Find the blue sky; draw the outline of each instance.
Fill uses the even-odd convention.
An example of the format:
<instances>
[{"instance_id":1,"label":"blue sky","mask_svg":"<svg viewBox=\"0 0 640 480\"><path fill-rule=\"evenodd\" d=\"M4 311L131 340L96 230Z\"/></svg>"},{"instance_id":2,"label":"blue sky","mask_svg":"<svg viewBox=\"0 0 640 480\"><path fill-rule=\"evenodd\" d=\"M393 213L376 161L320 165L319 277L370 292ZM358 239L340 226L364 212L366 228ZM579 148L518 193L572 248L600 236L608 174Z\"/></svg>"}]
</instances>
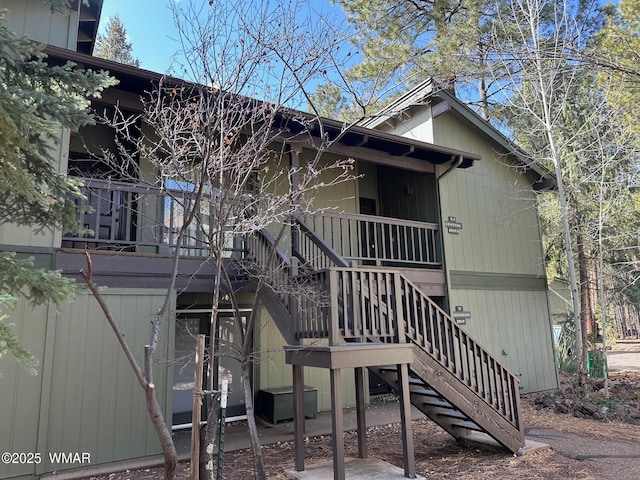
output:
<instances>
[{"instance_id":1,"label":"blue sky","mask_svg":"<svg viewBox=\"0 0 640 480\"><path fill-rule=\"evenodd\" d=\"M140 60L140 66L145 69L162 73L166 73L170 65L171 56L178 50L177 35L169 5L170 0L104 0L99 31L103 34L109 17L118 14L124 25L133 48L133 55ZM313 7L328 11L335 17L344 18L340 7L334 5L328 0L309 0Z\"/></svg>"},{"instance_id":2,"label":"blue sky","mask_svg":"<svg viewBox=\"0 0 640 480\"><path fill-rule=\"evenodd\" d=\"M169 66L171 56L179 47L175 40L177 36L168 4L162 0L105 0L102 11L99 32L103 34L109 17L118 14L126 29L129 39L132 43L134 56L138 58L143 68L164 74Z\"/></svg>"}]
</instances>

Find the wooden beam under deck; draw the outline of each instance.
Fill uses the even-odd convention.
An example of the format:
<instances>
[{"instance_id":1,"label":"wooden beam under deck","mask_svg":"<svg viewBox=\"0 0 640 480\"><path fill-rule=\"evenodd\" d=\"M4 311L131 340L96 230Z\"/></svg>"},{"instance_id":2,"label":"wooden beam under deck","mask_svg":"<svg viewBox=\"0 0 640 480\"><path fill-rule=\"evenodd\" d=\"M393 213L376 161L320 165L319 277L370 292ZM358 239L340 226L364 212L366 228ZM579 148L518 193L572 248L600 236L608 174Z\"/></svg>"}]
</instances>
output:
<instances>
[{"instance_id":1,"label":"wooden beam under deck","mask_svg":"<svg viewBox=\"0 0 640 480\"><path fill-rule=\"evenodd\" d=\"M335 369L353 368L394 364L408 364L413 362L412 344L388 344L366 343L346 343L338 345L305 345L285 346L285 355L286 363L293 365Z\"/></svg>"},{"instance_id":2,"label":"wooden beam under deck","mask_svg":"<svg viewBox=\"0 0 640 480\"><path fill-rule=\"evenodd\" d=\"M345 368L354 368L356 381L358 444L358 453L361 458L367 457L366 427L364 397L364 367L395 364L400 372L399 379L401 407L404 472L406 478L415 478L415 465L412 428L411 424L408 373L408 364L413 361L413 344L346 343L337 345L290 345L285 347L286 362L293 365L294 390L294 415L295 465L297 471L304 471L303 432L304 425L303 406L303 365L330 369L332 416L333 475L334 480L344 480L346 476L344 458L344 421L342 405L342 389L341 370Z\"/></svg>"}]
</instances>

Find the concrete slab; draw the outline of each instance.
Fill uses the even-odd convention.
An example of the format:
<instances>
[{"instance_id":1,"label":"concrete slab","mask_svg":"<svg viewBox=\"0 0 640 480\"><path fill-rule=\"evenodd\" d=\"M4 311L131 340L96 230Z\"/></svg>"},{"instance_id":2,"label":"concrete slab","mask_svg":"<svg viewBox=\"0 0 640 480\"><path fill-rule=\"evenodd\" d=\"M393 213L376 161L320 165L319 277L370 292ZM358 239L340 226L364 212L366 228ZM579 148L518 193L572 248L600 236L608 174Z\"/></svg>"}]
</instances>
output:
<instances>
[{"instance_id":1,"label":"concrete slab","mask_svg":"<svg viewBox=\"0 0 640 480\"><path fill-rule=\"evenodd\" d=\"M551 448L549 444L539 442L528 439L525 439L525 446L520 449L516 452L516 455L521 456L525 456L539 451L543 451Z\"/></svg>"},{"instance_id":2,"label":"concrete slab","mask_svg":"<svg viewBox=\"0 0 640 480\"><path fill-rule=\"evenodd\" d=\"M381 480L404 479L404 469L375 458L363 458L345 457L345 477L350 480L366 479L369 480ZM286 473L295 479L304 480L333 480L333 460L328 460L310 465L305 465L305 471L299 472L289 469ZM416 479L427 480L424 476L417 475Z\"/></svg>"}]
</instances>

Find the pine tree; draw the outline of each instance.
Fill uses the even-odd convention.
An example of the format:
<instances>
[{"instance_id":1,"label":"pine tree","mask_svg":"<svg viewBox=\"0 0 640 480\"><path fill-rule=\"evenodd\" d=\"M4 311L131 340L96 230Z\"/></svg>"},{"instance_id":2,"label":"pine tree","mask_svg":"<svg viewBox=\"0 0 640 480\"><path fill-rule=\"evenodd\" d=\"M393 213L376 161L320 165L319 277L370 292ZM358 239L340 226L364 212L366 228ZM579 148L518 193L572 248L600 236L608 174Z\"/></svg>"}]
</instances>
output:
<instances>
[{"instance_id":1,"label":"pine tree","mask_svg":"<svg viewBox=\"0 0 640 480\"><path fill-rule=\"evenodd\" d=\"M94 53L95 56L138 67L140 63L138 59L133 57L132 52L132 43L127 41L127 37L126 30L118 15L116 14L108 20L106 31L104 35L98 33Z\"/></svg>"},{"instance_id":2,"label":"pine tree","mask_svg":"<svg viewBox=\"0 0 640 480\"><path fill-rule=\"evenodd\" d=\"M640 137L640 128L637 121L637 106L640 99L640 37L640 0L622 0L616 5L608 4L606 10L608 17L605 25L599 33L590 58L596 61L605 67L600 77L601 84L613 86L608 91L608 101L625 115L626 123L625 127L635 134L636 138Z\"/></svg>"},{"instance_id":3,"label":"pine tree","mask_svg":"<svg viewBox=\"0 0 640 480\"><path fill-rule=\"evenodd\" d=\"M113 82L106 73L78 70L72 62L62 66L48 66L42 48L12 32L4 19L4 11L0 14L0 119L0 224L6 223L39 229L70 228L75 224L75 204L72 197L80 193L77 184L58 171L51 152L63 128L75 130L92 121L87 97L99 95L101 91ZM33 268L33 259L19 259L14 252L1 252L0 257L0 307L12 306L17 296L24 296L30 305L40 305L49 302L59 303L69 298L76 290L73 284L57 272ZM35 359L21 347L9 324L0 323L0 356L10 351L27 368L34 372ZM66 13L65 6L58 0L42 0L57 12ZM0 322L4 322L7 314L0 314Z\"/></svg>"},{"instance_id":4,"label":"pine tree","mask_svg":"<svg viewBox=\"0 0 640 480\"><path fill-rule=\"evenodd\" d=\"M364 93L364 97L355 108L330 84L320 85L314 99L320 100L325 115L354 117L348 113L355 110L356 116L375 114L388 98L401 94L428 78L432 78L438 86L463 97L486 119L490 117L491 97L499 88L489 80L490 72L497 73L498 67L488 37L497 28L493 21L499 9L503 8L503 0L469 0L464 2L451 0L416 1L410 0L337 0L345 12L348 21L354 28L353 43L359 47L362 60L344 74L350 88Z\"/></svg>"}]
</instances>

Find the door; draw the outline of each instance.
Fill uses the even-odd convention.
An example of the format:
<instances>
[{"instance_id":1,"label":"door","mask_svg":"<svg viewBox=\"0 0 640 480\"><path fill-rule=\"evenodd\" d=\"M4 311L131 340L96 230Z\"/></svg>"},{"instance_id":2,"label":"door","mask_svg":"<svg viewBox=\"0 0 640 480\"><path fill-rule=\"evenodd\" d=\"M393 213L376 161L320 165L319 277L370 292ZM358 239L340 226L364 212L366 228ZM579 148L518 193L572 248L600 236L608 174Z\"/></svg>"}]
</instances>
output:
<instances>
[{"instance_id":1,"label":"door","mask_svg":"<svg viewBox=\"0 0 640 480\"><path fill-rule=\"evenodd\" d=\"M172 398L173 412L172 425L177 425L191 423L192 419L192 412L194 384L196 337L199 333L206 333L209 329L209 313L182 313L177 315L176 322L174 357L174 374Z\"/></svg>"},{"instance_id":2,"label":"door","mask_svg":"<svg viewBox=\"0 0 640 480\"><path fill-rule=\"evenodd\" d=\"M194 385L196 335L202 333L206 334L206 351L209 352L210 338L210 313L205 309L198 311L182 311L177 314L174 353L174 378L172 398L173 402L173 425L177 425L191 423ZM222 310L218 317L218 329L216 355L216 363L217 375L214 379L214 388L218 388L219 383L223 376L229 380L230 394L228 398L226 416L231 417L245 415L244 391L241 381L241 370L237 355L241 347L241 332L238 323L229 311ZM207 387L207 366L205 363L204 372L203 389ZM247 311L240 318L241 325L246 326ZM202 418L206 418L206 412L203 411Z\"/></svg>"},{"instance_id":3,"label":"door","mask_svg":"<svg viewBox=\"0 0 640 480\"><path fill-rule=\"evenodd\" d=\"M405 170L379 165L378 166L379 190L381 216L426 222L438 223L437 191L435 175Z\"/></svg>"}]
</instances>

